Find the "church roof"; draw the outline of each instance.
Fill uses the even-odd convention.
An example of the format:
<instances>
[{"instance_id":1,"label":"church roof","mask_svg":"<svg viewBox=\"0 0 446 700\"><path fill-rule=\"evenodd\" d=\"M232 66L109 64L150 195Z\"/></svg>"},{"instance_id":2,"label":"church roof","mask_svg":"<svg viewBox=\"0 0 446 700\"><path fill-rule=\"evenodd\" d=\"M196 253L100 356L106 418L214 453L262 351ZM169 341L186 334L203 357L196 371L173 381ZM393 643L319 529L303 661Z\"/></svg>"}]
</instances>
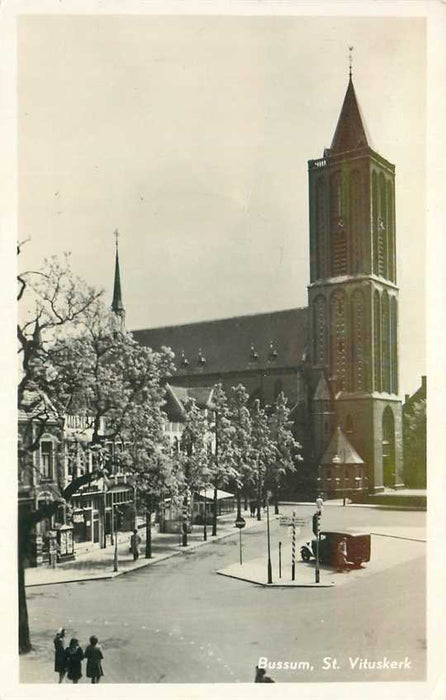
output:
<instances>
[{"instance_id":1,"label":"church roof","mask_svg":"<svg viewBox=\"0 0 446 700\"><path fill-rule=\"evenodd\" d=\"M350 77L347 89L335 132L333 138L330 150L330 155L334 155L359 148L369 146L369 142L359 106L351 77Z\"/></svg>"},{"instance_id":2,"label":"church roof","mask_svg":"<svg viewBox=\"0 0 446 700\"><path fill-rule=\"evenodd\" d=\"M191 374L197 371L203 374L211 374L245 370L249 368L268 369L274 367L286 368L296 367L302 363L307 341L307 308L295 308L281 311L236 317L188 324L132 331L134 338L143 345L159 351L162 346L168 346L174 351L178 375Z\"/></svg>"},{"instance_id":3,"label":"church roof","mask_svg":"<svg viewBox=\"0 0 446 700\"><path fill-rule=\"evenodd\" d=\"M346 437L339 425L334 432L327 448L320 462L321 465L333 465L333 460L336 456L340 458L340 464L346 465L349 464L363 464L363 461Z\"/></svg>"}]
</instances>

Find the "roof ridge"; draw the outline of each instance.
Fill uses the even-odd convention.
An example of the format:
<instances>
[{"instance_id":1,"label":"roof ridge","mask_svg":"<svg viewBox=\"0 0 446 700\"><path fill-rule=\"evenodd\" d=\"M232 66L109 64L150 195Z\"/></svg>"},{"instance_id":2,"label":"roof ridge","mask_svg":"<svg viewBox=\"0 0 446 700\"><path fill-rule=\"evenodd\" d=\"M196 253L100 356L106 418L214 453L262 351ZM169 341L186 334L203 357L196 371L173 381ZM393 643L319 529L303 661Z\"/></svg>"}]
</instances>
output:
<instances>
[{"instance_id":1,"label":"roof ridge","mask_svg":"<svg viewBox=\"0 0 446 700\"><path fill-rule=\"evenodd\" d=\"M134 329L130 332L138 332L158 330L165 330L171 328L176 328L192 326L203 324L216 323L224 321L239 320L263 316L274 315L295 311L306 311L309 306L304 306L300 307L290 307L286 309L273 310L265 312L259 312L248 314L244 314L240 316L232 316L213 319L204 319L197 321L192 321L184 323L173 323L169 325L161 326L156 326Z\"/></svg>"}]
</instances>

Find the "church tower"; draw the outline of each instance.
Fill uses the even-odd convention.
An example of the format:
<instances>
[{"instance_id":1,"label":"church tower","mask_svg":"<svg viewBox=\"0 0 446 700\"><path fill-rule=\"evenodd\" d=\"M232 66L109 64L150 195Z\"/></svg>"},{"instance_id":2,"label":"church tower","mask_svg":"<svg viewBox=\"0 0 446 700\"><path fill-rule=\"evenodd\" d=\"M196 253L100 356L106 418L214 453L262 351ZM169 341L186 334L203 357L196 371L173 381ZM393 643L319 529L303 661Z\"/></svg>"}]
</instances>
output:
<instances>
[{"instance_id":1,"label":"church tower","mask_svg":"<svg viewBox=\"0 0 446 700\"><path fill-rule=\"evenodd\" d=\"M348 86L332 142L321 158L309 161L310 245L310 283L308 288L311 353L310 363L314 369L324 370L333 389L335 425L340 426L366 464L369 487L378 491L384 486L396 486L402 484L402 414L398 391L398 293L396 274L395 203L395 167L371 148L356 96L350 67ZM315 460L319 458L327 445L315 445Z\"/></svg>"},{"instance_id":2,"label":"church tower","mask_svg":"<svg viewBox=\"0 0 446 700\"><path fill-rule=\"evenodd\" d=\"M122 298L120 274L119 259L118 240L119 234L116 229L115 234L116 240L115 263L114 283L113 296L111 308L116 317L119 330L125 331L125 311Z\"/></svg>"}]
</instances>

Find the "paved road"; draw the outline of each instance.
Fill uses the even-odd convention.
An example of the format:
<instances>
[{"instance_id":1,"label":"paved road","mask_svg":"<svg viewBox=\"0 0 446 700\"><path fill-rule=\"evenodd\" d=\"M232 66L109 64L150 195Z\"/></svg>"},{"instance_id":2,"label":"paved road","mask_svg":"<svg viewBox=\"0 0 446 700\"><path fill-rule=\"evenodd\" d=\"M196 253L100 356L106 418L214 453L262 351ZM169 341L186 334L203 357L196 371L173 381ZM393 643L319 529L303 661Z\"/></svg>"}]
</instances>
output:
<instances>
[{"instance_id":1,"label":"paved road","mask_svg":"<svg viewBox=\"0 0 446 700\"><path fill-rule=\"evenodd\" d=\"M34 653L21 659L21 679L26 682L50 682L54 680L52 649L52 638L56 628L65 625L69 636L77 636L83 645L92 632L100 638L104 651L105 683L204 682L250 682L259 657L300 663L297 669L269 671L277 682L298 682L396 680L423 680L425 671L425 574L424 547L422 543L392 539L396 556L403 541L407 555L388 559L387 566L368 569L363 578L356 578L344 585L326 589L267 589L216 575L215 571L238 560L238 540L236 536L113 580L49 586L33 589L28 594ZM381 511L372 509L325 507L324 527L375 528L422 533L424 514L415 512ZM360 669L360 660L352 670L348 657L372 660L388 659L405 663L407 668L399 670ZM244 536L244 555L246 559L258 556L265 550L265 532L248 531ZM276 542L285 535L277 522L272 525L272 538ZM310 515L313 511L300 506L298 515Z\"/></svg>"}]
</instances>

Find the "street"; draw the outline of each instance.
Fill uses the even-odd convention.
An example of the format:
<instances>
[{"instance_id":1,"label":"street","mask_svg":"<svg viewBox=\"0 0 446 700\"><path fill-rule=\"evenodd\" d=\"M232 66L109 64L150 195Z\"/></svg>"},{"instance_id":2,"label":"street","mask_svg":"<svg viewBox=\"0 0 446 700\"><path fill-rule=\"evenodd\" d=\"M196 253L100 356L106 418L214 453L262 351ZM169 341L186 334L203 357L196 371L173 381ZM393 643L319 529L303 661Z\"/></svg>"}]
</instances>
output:
<instances>
[{"instance_id":1,"label":"street","mask_svg":"<svg viewBox=\"0 0 446 700\"><path fill-rule=\"evenodd\" d=\"M27 590L32 641L35 651L21 659L21 682L56 682L53 666L53 638L57 627L67 627L67 644L71 637L77 637L84 648L91 633L98 636L104 655L104 683L147 683L252 682L256 665L262 657L271 662L294 662L292 668L270 668L268 672L276 682L395 681L423 680L425 676L426 652L425 612L425 546L413 532L423 533L426 513L353 507L325 506L322 529L344 528L393 533L386 541L388 559L373 568L373 535L372 542L372 559L366 570L344 584L330 588L270 589L217 575L215 571L238 561L238 534L196 550L112 580L42 586ZM246 531L243 536L244 556L246 560L266 554L266 536L264 527ZM273 544L287 535L275 519L270 528ZM309 517L314 510L312 506L295 507L298 517ZM281 507L281 513L292 513L292 506ZM368 662L380 662L379 668ZM309 529L300 536L311 535Z\"/></svg>"}]
</instances>

